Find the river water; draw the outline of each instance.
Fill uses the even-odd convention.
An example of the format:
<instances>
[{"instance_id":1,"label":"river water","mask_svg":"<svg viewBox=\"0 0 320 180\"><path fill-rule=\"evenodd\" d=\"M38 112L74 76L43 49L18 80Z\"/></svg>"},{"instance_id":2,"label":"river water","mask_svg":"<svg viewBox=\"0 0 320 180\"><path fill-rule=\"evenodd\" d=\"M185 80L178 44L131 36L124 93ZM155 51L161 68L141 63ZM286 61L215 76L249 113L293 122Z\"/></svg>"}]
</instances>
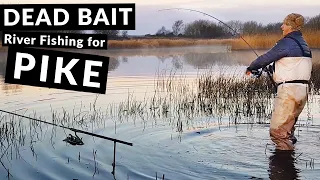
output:
<instances>
[{"instance_id":1,"label":"river water","mask_svg":"<svg viewBox=\"0 0 320 180\"><path fill-rule=\"evenodd\" d=\"M73 52L102 55L111 57L110 62L106 94L101 95L63 90L10 84L4 83L7 54L7 48L0 49L0 109L51 122L58 122L62 125L77 128L82 130L132 143L132 146L120 143L116 143L115 176L112 175L114 155L114 143L108 140L77 133L83 139L84 145L73 146L63 141L73 131L44 124L38 124L28 119L1 113L1 154L0 179L16 179L57 179L61 180L84 179L106 179L133 180L156 179L187 180L236 179L318 179L320 172L320 136L319 101L316 95L312 98L300 117L297 130L298 141L294 157L273 152L274 148L269 138L268 124L248 123L230 124L230 116L217 114L189 113L180 113L179 108L170 108L165 111L158 111L163 104L171 107L178 103L185 102L177 99L190 96L194 93L200 76L209 72L214 76L218 76L222 73L243 76L246 66L257 56L251 51L241 51L229 52L224 46L194 46L196 47L145 49L110 50L105 51L83 50L73 50ZM320 50L313 50L314 62L320 62ZM159 81L162 77L167 89L159 90ZM169 98L168 94L168 87L179 92ZM271 111L272 101L266 101L266 110ZM259 50L257 54L262 54L266 50ZM267 112L264 120L268 120ZM5 132L11 136L3 135Z\"/></svg>"}]
</instances>

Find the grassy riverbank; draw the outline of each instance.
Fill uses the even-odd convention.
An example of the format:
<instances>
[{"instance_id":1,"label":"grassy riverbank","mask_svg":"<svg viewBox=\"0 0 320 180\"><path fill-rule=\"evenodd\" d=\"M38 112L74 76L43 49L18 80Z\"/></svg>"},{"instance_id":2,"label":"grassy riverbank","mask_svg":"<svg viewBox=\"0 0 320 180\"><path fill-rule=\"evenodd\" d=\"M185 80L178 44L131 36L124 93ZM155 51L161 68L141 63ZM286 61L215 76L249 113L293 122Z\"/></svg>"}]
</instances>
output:
<instances>
[{"instance_id":1,"label":"grassy riverbank","mask_svg":"<svg viewBox=\"0 0 320 180\"><path fill-rule=\"evenodd\" d=\"M148 48L171 47L176 47L198 45L230 45L232 50L242 50L251 48L240 38L228 39L172 39L158 38L156 39L145 39L123 40L110 40L108 43L110 48ZM242 37L255 49L267 49L273 47L278 40L282 38L282 34L272 34L268 35L264 35L244 36ZM303 35L311 48L320 48L320 30L315 32L305 32Z\"/></svg>"},{"instance_id":2,"label":"grassy riverbank","mask_svg":"<svg viewBox=\"0 0 320 180\"><path fill-rule=\"evenodd\" d=\"M269 35L264 35L246 36L242 37L255 49L265 49L272 48L278 40L282 38L282 34L273 34ZM315 31L317 32L304 32L303 35L307 43L308 43L311 48L320 48L320 31ZM249 47L242 39L238 38L238 39L231 40L226 44L230 44L233 50L236 50L249 49Z\"/></svg>"},{"instance_id":3,"label":"grassy riverbank","mask_svg":"<svg viewBox=\"0 0 320 180\"><path fill-rule=\"evenodd\" d=\"M242 36L243 39L239 38L227 39L206 39L170 38L136 39L122 40L108 40L108 49L121 49L144 48L150 48L173 47L178 47L200 45L227 45L231 47L231 50L245 50L251 48L242 40L245 39L249 43L252 48L257 49L268 49L274 46L277 41L282 38L282 34L268 34L270 35L263 34L265 35L260 35ZM308 32L304 32L303 35L311 48L320 48L320 30L318 31ZM0 48L2 47L0 44Z\"/></svg>"}]
</instances>

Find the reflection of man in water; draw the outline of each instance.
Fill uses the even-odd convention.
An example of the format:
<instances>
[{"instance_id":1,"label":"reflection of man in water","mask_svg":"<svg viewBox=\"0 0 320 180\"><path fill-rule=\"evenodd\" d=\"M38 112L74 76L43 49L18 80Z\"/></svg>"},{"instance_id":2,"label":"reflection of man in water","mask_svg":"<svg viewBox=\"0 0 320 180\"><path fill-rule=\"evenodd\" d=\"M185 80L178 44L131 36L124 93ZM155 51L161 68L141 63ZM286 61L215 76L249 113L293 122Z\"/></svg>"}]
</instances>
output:
<instances>
[{"instance_id":1,"label":"reflection of man in water","mask_svg":"<svg viewBox=\"0 0 320 180\"><path fill-rule=\"evenodd\" d=\"M272 63L275 63L272 69L274 81L278 84L277 91L277 96L274 103L274 107L272 117L270 123L270 135L272 140L277 146L276 148L280 150L293 150L296 139L294 136L294 126L300 114L304 107L307 100L308 86L308 82L311 76L312 62L311 60L312 56L311 51L308 46L302 35L301 30L304 24L304 17L299 14L292 13L285 18L281 27L284 37L280 40L277 43L273 48L253 61L247 69L247 72L261 69Z\"/></svg>"},{"instance_id":2,"label":"reflection of man in water","mask_svg":"<svg viewBox=\"0 0 320 180\"><path fill-rule=\"evenodd\" d=\"M272 180L292 180L299 179L298 173L300 173L300 170L295 167L294 151L275 151L271 157L270 155L269 162L269 178Z\"/></svg>"}]
</instances>

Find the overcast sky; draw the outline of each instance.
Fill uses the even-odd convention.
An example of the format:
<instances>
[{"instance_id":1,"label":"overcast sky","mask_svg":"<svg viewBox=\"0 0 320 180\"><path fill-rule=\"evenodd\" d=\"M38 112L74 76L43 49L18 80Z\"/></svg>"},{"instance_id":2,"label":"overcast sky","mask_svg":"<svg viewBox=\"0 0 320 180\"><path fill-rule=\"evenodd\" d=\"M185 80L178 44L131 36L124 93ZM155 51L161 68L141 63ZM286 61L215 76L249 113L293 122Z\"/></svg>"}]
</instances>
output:
<instances>
[{"instance_id":1,"label":"overcast sky","mask_svg":"<svg viewBox=\"0 0 320 180\"><path fill-rule=\"evenodd\" d=\"M266 24L270 22L281 22L286 15L293 12L299 13L305 16L313 17L320 14L320 0L160 0L157 2L154 0L88 0L9 0L0 0L4 4L16 4L47 3L107 3L136 3L136 31L129 31L129 35L135 35L154 34L161 26L165 26L168 29L170 29L175 20L182 20L186 23L199 19L205 19L217 22L217 21L207 16L194 12L179 10L157 11L164 8L190 8L207 13L223 21L236 20L246 21L253 20Z\"/></svg>"}]
</instances>

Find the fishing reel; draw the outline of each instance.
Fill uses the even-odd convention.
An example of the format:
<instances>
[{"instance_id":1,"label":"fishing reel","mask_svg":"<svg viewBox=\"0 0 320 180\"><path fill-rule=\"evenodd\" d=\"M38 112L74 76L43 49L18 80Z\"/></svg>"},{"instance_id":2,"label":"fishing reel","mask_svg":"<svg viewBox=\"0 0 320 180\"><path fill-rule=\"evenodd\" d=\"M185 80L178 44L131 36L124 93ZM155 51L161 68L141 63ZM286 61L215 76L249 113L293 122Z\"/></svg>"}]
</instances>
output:
<instances>
[{"instance_id":1,"label":"fishing reel","mask_svg":"<svg viewBox=\"0 0 320 180\"><path fill-rule=\"evenodd\" d=\"M265 72L271 75L272 73L273 75L274 69L274 65L271 65L271 64L263 68L256 70L251 70L247 68L247 75L251 75L256 78L258 78L263 74L261 73Z\"/></svg>"},{"instance_id":2,"label":"fishing reel","mask_svg":"<svg viewBox=\"0 0 320 180\"><path fill-rule=\"evenodd\" d=\"M247 68L246 74L249 75L254 76L252 77L258 78L262 75L263 71L262 69L256 70L251 70Z\"/></svg>"},{"instance_id":3,"label":"fishing reel","mask_svg":"<svg viewBox=\"0 0 320 180\"><path fill-rule=\"evenodd\" d=\"M69 134L69 136L62 141L64 141L70 144L75 146L76 145L84 145L83 140L82 142L82 138L79 137L76 133L75 131L75 136L71 135L73 134Z\"/></svg>"},{"instance_id":4,"label":"fishing reel","mask_svg":"<svg viewBox=\"0 0 320 180\"><path fill-rule=\"evenodd\" d=\"M258 78L262 75L263 71L264 70L252 70L251 72L253 76L253 77Z\"/></svg>"}]
</instances>

